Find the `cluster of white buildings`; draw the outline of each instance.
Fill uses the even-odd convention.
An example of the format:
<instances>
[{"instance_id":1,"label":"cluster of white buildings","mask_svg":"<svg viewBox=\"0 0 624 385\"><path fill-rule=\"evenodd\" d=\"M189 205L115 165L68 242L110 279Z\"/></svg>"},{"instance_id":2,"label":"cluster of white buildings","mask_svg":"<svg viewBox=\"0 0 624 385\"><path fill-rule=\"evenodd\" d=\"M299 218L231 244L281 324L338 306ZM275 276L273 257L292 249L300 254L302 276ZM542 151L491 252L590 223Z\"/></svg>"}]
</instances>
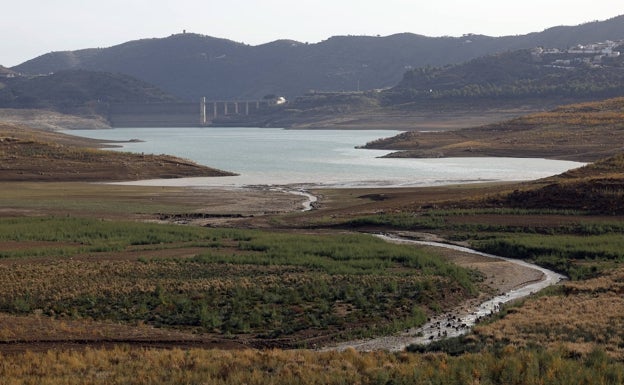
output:
<instances>
[{"instance_id":1,"label":"cluster of white buildings","mask_svg":"<svg viewBox=\"0 0 624 385\"><path fill-rule=\"evenodd\" d=\"M0 78L13 78L19 76L19 74L2 66L0 66Z\"/></svg>"},{"instance_id":2,"label":"cluster of white buildings","mask_svg":"<svg viewBox=\"0 0 624 385\"><path fill-rule=\"evenodd\" d=\"M603 63L604 58L616 58L620 56L621 52L615 49L624 45L624 40L620 40L614 41L608 40L604 42L595 43L584 45L576 45L565 50L554 48L548 48L538 47L532 50L533 56L540 61L546 60L547 54L552 61L548 64L557 67L568 67L580 64L598 65Z\"/></svg>"}]
</instances>

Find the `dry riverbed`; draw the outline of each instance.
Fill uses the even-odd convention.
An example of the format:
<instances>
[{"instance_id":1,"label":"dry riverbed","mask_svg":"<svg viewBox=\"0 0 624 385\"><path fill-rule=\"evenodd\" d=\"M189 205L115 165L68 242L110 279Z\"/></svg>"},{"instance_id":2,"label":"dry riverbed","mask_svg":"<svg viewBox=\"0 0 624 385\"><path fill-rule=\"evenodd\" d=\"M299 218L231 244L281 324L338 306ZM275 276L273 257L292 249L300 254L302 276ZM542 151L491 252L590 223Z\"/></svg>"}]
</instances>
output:
<instances>
[{"instance_id":1,"label":"dry riverbed","mask_svg":"<svg viewBox=\"0 0 624 385\"><path fill-rule=\"evenodd\" d=\"M477 270L485 276L485 285L494 291L489 293L485 292L478 298L470 301L455 309L437 315L429 319L427 323L421 327L409 329L398 335L346 342L326 347L321 350L343 350L351 348L361 351L374 351L379 350L400 351L413 344L427 344L434 341L466 334L480 319L498 311L502 304L525 297L546 287L555 284L564 279L562 275L522 261L494 256L474 251L460 246L428 241L420 241L394 236L378 235L389 242L422 246L436 248L438 252L443 250L447 259L463 267ZM428 234L418 234L422 237L431 238Z\"/></svg>"}]
</instances>

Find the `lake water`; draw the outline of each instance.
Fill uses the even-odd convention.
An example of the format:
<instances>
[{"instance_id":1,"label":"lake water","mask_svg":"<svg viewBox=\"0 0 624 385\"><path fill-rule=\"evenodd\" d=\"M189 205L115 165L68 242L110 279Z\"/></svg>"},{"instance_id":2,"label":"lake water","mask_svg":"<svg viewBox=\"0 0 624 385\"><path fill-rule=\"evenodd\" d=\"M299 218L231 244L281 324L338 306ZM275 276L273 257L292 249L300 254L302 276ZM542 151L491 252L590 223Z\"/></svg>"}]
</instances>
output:
<instances>
[{"instance_id":1,"label":"lake water","mask_svg":"<svg viewBox=\"0 0 624 385\"><path fill-rule=\"evenodd\" d=\"M113 141L142 140L142 142L123 143L118 150L141 153L168 154L186 158L204 165L241 174L234 177L204 178L188 178L165 180L142 181L141 184L165 186L213 186L290 185L339 187L406 186L423 186L490 181L506 181L529 180L554 175L584 164L575 162L538 159L500 158L387 159L379 158L390 151L358 149L354 148L376 139L396 135L400 131L374 130L287 130L272 128L204 128L121 128L106 130L71 130L68 134Z\"/></svg>"}]
</instances>

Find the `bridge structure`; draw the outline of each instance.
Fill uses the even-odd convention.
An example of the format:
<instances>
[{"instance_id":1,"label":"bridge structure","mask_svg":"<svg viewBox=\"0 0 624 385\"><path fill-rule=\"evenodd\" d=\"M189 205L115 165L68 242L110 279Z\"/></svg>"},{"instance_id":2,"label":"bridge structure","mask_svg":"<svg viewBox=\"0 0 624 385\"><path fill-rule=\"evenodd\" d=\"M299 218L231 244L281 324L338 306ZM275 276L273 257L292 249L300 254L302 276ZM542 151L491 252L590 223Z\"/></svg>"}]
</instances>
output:
<instances>
[{"instance_id":1,"label":"bridge structure","mask_svg":"<svg viewBox=\"0 0 624 385\"><path fill-rule=\"evenodd\" d=\"M204 97L198 102L152 103L122 103L110 104L108 110L108 119L113 127L181 127L208 126L218 119L241 117L252 114L277 104L274 99L252 100L208 100Z\"/></svg>"},{"instance_id":2,"label":"bridge structure","mask_svg":"<svg viewBox=\"0 0 624 385\"><path fill-rule=\"evenodd\" d=\"M247 116L277 103L273 100L229 100L231 101L223 100L219 101L215 100L210 101L203 97L200 101L200 125L205 126L210 124L214 120L221 116L236 115L243 115Z\"/></svg>"}]
</instances>

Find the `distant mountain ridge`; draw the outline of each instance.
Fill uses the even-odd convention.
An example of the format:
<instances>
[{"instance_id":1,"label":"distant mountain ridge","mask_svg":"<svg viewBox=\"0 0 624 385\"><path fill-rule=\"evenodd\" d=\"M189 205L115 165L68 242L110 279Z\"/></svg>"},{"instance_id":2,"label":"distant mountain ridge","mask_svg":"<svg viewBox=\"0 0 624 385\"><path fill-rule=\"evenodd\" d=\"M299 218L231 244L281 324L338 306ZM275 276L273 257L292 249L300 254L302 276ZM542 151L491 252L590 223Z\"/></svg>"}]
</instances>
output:
<instances>
[{"instance_id":1,"label":"distant mountain ridge","mask_svg":"<svg viewBox=\"0 0 624 385\"><path fill-rule=\"evenodd\" d=\"M429 37L406 33L382 37L360 36L336 36L314 45L288 40L280 40L257 46L252 46L228 40L194 34L178 34L167 37L132 41L107 48L48 53L11 68L15 71L28 74L44 74L69 69L78 69L124 73L155 85L183 99L196 100L203 96L213 99L258 99L268 94L284 95L291 98L312 90L329 91L346 91L394 87L402 78L404 73L413 68L461 63L484 55L539 46L565 48L577 44L583 44L611 39L624 39L624 15L604 21L591 22L577 26L554 27L541 32L515 36L493 37L471 34L460 37Z\"/></svg>"}]
</instances>

